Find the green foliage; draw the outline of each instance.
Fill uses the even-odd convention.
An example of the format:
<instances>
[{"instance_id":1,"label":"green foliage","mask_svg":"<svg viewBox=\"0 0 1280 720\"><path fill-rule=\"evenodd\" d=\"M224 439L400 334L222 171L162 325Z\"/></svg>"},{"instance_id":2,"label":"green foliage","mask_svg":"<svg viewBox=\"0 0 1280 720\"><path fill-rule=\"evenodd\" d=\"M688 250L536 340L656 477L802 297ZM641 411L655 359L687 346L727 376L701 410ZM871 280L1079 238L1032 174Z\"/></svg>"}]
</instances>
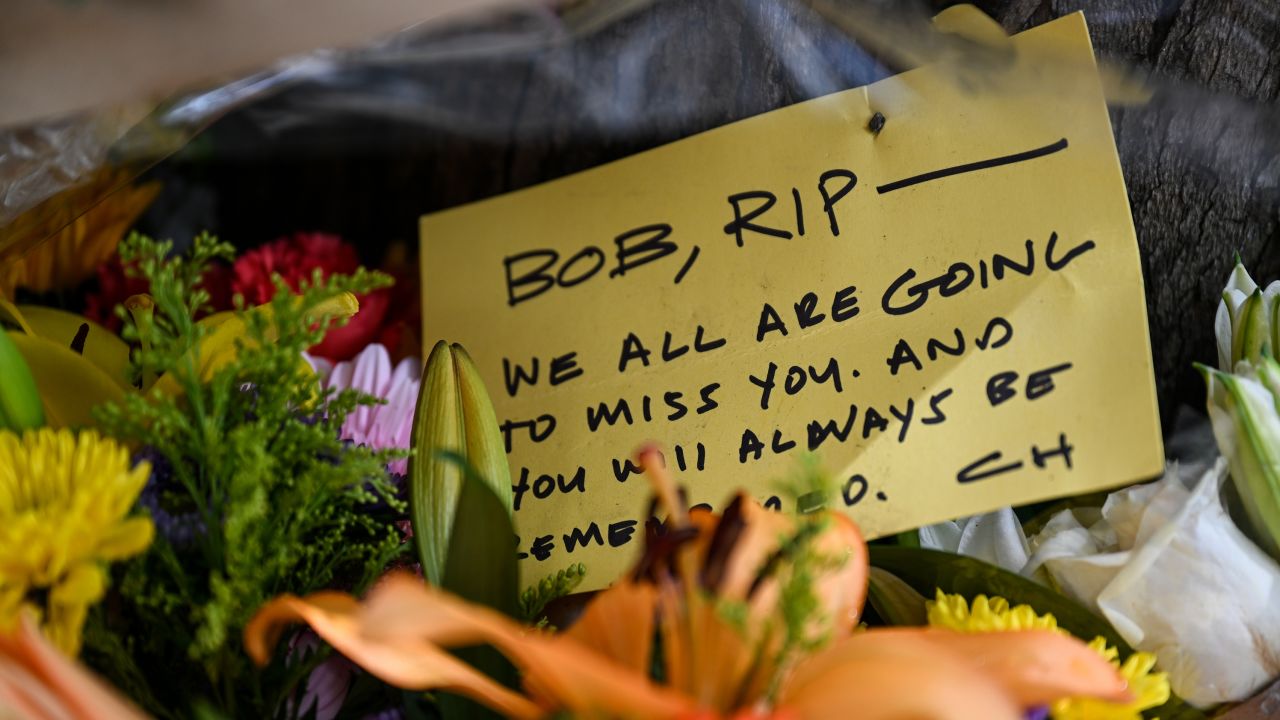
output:
<instances>
[{"instance_id":1,"label":"green foliage","mask_svg":"<svg viewBox=\"0 0 1280 720\"><path fill-rule=\"evenodd\" d=\"M822 468L820 459L816 454L808 453L800 456L797 463L797 468L786 478L774 483L774 487L780 496L794 500L797 513L803 515L825 509L836 490L835 486L829 474Z\"/></svg>"},{"instance_id":2,"label":"green foliage","mask_svg":"<svg viewBox=\"0 0 1280 720\"><path fill-rule=\"evenodd\" d=\"M808 655L831 641L833 618L822 616L822 601L817 592L818 578L843 564L846 560L825 555L816 548L815 543L832 521L829 514L818 512L826 507L834 489L827 474L822 471L815 456L805 456L801 461L799 470L788 480L778 485L780 491L795 502L795 528L790 534L780 539L780 546L761 571L761 576L771 576L778 582L781 644L777 652L779 658ZM724 618L732 619L735 611L730 605L718 608ZM782 678L778 676L771 679L769 694L775 693ZM786 667L786 662L777 662L778 667Z\"/></svg>"},{"instance_id":3,"label":"green foliage","mask_svg":"<svg viewBox=\"0 0 1280 720\"><path fill-rule=\"evenodd\" d=\"M818 578L835 565L836 561L817 552L812 543L822 533L830 519L825 516L808 517L801 515L795 533L785 540L779 554L787 561L781 563L780 608L783 620L784 639L781 654L808 654L827 643L830 632L813 633L814 620L825 620L818 627L827 626L832 618L820 618L822 603L816 591Z\"/></svg>"},{"instance_id":4,"label":"green foliage","mask_svg":"<svg viewBox=\"0 0 1280 720\"><path fill-rule=\"evenodd\" d=\"M537 584L527 588L520 594L519 602L521 615L528 623L539 619L548 604L570 594L580 585L586 574L586 567L581 562L545 577Z\"/></svg>"},{"instance_id":5,"label":"green foliage","mask_svg":"<svg viewBox=\"0 0 1280 720\"><path fill-rule=\"evenodd\" d=\"M228 362L202 377L197 360L202 343L210 343L211 329L194 318L208 310L209 295L197 286L209 261L231 256L231 247L205 235L197 238L188 257L168 257L171 247L134 234L121 246L121 258L149 281L154 310L125 316L124 338L141 346L133 358L137 378L164 376L181 392L136 394L99 410L102 427L156 459L150 492L158 493L157 540L148 552L124 565L112 596L90 620L86 658L158 717L187 717L197 708L231 717L272 717L288 712L287 696L326 653L297 654L286 663L290 642L281 642L274 662L262 673L251 667L243 648L242 629L260 605L281 593L305 594L329 587L362 592L402 550L401 536L392 521L406 511L385 471L392 454L340 442L339 429L350 411L378 401L355 392L326 393L300 359L301 353L321 339L326 329L312 310L345 292L361 293L388 283L386 277L361 270L351 276L315 277L295 294L279 282L269 312L237 310L244 327Z\"/></svg>"}]
</instances>

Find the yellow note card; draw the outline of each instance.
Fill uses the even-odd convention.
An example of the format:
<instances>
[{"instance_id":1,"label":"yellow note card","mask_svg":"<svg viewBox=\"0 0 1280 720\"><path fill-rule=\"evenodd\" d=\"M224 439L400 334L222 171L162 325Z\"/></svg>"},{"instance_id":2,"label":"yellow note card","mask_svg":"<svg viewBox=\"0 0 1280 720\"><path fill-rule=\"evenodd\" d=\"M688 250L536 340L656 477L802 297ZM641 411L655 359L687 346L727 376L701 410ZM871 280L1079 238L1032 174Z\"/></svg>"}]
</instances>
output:
<instances>
[{"instance_id":1,"label":"yellow note card","mask_svg":"<svg viewBox=\"0 0 1280 720\"><path fill-rule=\"evenodd\" d=\"M1019 34L983 72L935 65L751 118L563 179L421 219L425 339L463 343L481 368L509 446L523 580L529 583L572 563L585 562L593 588L617 578L643 541L650 491L633 462L636 448L655 441L692 502L720 507L734 489L744 488L769 506L790 510L796 500L779 488L812 454L838 490L832 501L873 537L995 508L1107 488L1157 475L1163 463L1138 247L1084 17L1078 13Z\"/></svg>"}]
</instances>

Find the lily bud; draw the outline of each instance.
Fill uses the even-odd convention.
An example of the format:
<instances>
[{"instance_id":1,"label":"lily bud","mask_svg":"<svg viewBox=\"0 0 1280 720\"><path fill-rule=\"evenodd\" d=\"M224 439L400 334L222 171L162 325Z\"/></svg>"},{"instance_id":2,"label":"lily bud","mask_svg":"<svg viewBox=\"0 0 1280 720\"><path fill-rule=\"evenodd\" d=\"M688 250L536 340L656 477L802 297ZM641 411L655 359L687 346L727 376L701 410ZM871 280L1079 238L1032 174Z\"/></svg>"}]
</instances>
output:
<instances>
[{"instance_id":1,"label":"lily bud","mask_svg":"<svg viewBox=\"0 0 1280 720\"><path fill-rule=\"evenodd\" d=\"M1280 558L1280 412L1277 408L1280 390L1280 365L1267 355L1254 362L1242 361L1237 366L1235 375L1200 366L1208 387L1208 409L1219 448L1230 462L1232 480L1240 496L1257 542L1274 557Z\"/></svg>"},{"instance_id":2,"label":"lily bud","mask_svg":"<svg viewBox=\"0 0 1280 720\"><path fill-rule=\"evenodd\" d=\"M512 513L512 490L504 443L491 401L474 363L462 347L441 341L434 346L424 368L412 434L413 455L409 462L411 519L422 567L428 581L437 586L442 584L450 539L464 472L473 469L494 492L508 512ZM466 462L442 456L441 451L451 452Z\"/></svg>"},{"instance_id":3,"label":"lily bud","mask_svg":"<svg viewBox=\"0 0 1280 720\"><path fill-rule=\"evenodd\" d=\"M1264 290L1259 288L1242 265L1238 262L1224 289L1215 320L1215 330L1219 359L1219 369L1230 373L1240 360L1256 361L1264 354L1274 354L1280 343L1280 328L1276 324L1277 311L1280 306L1280 281L1273 282Z\"/></svg>"}]
</instances>

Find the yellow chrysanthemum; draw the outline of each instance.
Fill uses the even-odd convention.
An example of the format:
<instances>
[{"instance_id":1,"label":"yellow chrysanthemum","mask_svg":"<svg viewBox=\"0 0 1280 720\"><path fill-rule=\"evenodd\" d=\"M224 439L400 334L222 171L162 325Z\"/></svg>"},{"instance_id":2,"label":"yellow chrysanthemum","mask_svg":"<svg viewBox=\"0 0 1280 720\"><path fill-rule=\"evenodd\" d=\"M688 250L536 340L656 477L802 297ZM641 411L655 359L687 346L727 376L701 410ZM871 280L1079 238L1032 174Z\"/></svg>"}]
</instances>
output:
<instances>
[{"instance_id":1,"label":"yellow chrysanthemum","mask_svg":"<svg viewBox=\"0 0 1280 720\"><path fill-rule=\"evenodd\" d=\"M138 554L150 544L155 530L149 517L126 517L151 473L146 462L133 468L126 448L93 432L43 429L21 435L0 430L0 561L0 631L12 627L26 607L40 615L44 632L59 649L72 656L79 653L81 630L89 607L103 596L107 582L105 563Z\"/></svg>"},{"instance_id":2,"label":"yellow chrysanthemum","mask_svg":"<svg viewBox=\"0 0 1280 720\"><path fill-rule=\"evenodd\" d=\"M973 633L981 632L1028 630L1038 629L1061 632L1053 615L1038 615L1029 605L1021 605L1011 608L1007 600L1001 597L976 596L971 606L962 595L947 595L939 590L934 601L926 604L929 626L943 627L957 631Z\"/></svg>"},{"instance_id":3,"label":"yellow chrysanthemum","mask_svg":"<svg viewBox=\"0 0 1280 720\"><path fill-rule=\"evenodd\" d=\"M1135 651L1123 664L1119 663L1117 649L1107 646L1104 638L1098 637L1088 645L1117 668L1126 681L1135 700L1127 704L1106 703L1086 698L1060 700L1051 707L1051 716L1057 720L1127 720L1140 717L1143 710L1160 706L1168 700L1171 695L1166 673L1152 673L1156 660L1153 654Z\"/></svg>"},{"instance_id":4,"label":"yellow chrysanthemum","mask_svg":"<svg viewBox=\"0 0 1280 720\"><path fill-rule=\"evenodd\" d=\"M1166 673L1152 673L1157 658L1148 652L1135 652L1121 665L1117 649L1108 646L1104 638L1098 636L1088 645L1115 667L1126 680L1134 700L1128 703L1112 703L1086 698L1068 698L1057 701L1050 708L1050 716L1056 720L1140 720L1142 711L1162 705L1171 697ZM1011 607L1005 598L978 595L971 604L962 596L947 594L938 589L935 600L927 603L927 618L930 626L947 628L959 632L983 632L1039 629L1069 634L1058 626L1056 619L1052 614L1039 615L1027 604Z\"/></svg>"}]
</instances>

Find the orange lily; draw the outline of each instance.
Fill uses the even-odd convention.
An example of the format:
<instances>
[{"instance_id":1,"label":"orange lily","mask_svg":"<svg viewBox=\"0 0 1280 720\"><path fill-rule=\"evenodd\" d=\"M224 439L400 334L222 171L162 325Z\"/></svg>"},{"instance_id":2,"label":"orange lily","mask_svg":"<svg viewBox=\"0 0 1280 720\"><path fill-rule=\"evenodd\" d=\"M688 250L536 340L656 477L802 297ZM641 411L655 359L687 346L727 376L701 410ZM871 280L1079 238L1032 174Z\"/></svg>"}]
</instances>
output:
<instances>
[{"instance_id":1,"label":"orange lily","mask_svg":"<svg viewBox=\"0 0 1280 720\"><path fill-rule=\"evenodd\" d=\"M41 633L31 616L27 613L13 627L0 633L0 716L37 720L142 720L145 716L88 671L58 651Z\"/></svg>"},{"instance_id":2,"label":"orange lily","mask_svg":"<svg viewBox=\"0 0 1280 720\"><path fill-rule=\"evenodd\" d=\"M1024 709L1069 696L1126 699L1125 682L1101 657L1076 640L1044 631L965 634L919 627L857 631L857 620L867 590L867 548L853 523L839 514L823 512L795 519L767 511L741 494L718 517L709 512L687 511L654 450L640 456L670 517L665 526L650 521L643 558L628 576L594 598L578 621L562 634L551 634L521 625L491 610L469 604L406 574L387 577L361 603L345 593L325 592L302 598L285 595L265 605L246 628L246 647L256 663L265 664L287 624L303 621L341 653L391 685L413 690L440 689L468 696L512 718L540 718L561 710L590 717L699 719L730 718L810 719L856 717L868 720L899 718L1019 719ZM490 643L522 671L525 694L505 688L449 654L445 649ZM649 680L655 627L660 636L665 685ZM797 599L807 588L814 607L794 618Z\"/></svg>"}]
</instances>

